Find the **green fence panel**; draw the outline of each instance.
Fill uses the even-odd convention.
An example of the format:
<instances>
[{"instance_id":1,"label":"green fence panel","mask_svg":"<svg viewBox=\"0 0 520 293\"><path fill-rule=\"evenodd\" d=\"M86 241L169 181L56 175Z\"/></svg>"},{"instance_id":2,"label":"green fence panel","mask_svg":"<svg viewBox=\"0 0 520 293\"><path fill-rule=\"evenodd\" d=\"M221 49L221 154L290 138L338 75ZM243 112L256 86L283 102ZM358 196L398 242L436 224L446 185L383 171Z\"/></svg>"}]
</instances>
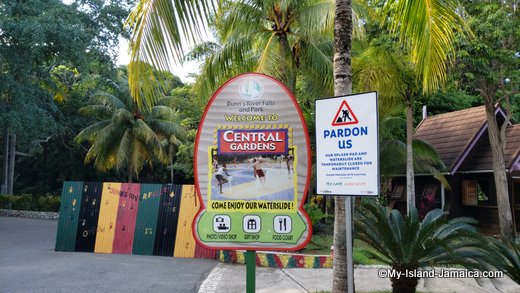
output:
<instances>
[{"instance_id":1,"label":"green fence panel","mask_svg":"<svg viewBox=\"0 0 520 293\"><path fill-rule=\"evenodd\" d=\"M81 208L83 188L83 182L66 182L63 183L63 188L61 198L61 202L55 248L56 251L74 251L75 249L79 215Z\"/></svg>"},{"instance_id":2,"label":"green fence panel","mask_svg":"<svg viewBox=\"0 0 520 293\"><path fill-rule=\"evenodd\" d=\"M136 220L132 252L133 254L142 255L153 255L158 215L161 198L161 192L162 184L141 184L137 216Z\"/></svg>"}]
</instances>

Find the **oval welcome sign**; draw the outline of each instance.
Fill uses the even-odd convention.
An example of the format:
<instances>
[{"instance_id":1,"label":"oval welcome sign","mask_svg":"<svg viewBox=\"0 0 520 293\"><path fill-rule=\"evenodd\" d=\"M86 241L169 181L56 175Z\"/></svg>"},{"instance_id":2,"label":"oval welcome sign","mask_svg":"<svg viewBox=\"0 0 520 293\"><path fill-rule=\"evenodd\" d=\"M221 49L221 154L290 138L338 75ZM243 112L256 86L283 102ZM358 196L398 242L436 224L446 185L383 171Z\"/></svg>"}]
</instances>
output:
<instances>
[{"instance_id":1,"label":"oval welcome sign","mask_svg":"<svg viewBox=\"0 0 520 293\"><path fill-rule=\"evenodd\" d=\"M214 249L281 250L297 250L302 248L311 240L312 226L303 206L310 180L311 154L307 129L300 109L293 95L283 84L271 77L256 73L247 73L233 78L221 87L212 97L208 104L199 127L195 144L195 182L199 198L202 205L193 223L193 234L198 243L207 248Z\"/></svg>"}]
</instances>

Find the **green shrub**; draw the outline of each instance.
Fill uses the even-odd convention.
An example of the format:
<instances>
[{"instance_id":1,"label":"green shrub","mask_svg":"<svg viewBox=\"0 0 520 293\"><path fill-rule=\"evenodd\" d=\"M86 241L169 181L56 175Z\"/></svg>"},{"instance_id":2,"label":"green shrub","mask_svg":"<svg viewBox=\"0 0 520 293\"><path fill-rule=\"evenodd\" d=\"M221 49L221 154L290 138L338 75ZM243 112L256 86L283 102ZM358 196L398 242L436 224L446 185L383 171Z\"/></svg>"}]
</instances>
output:
<instances>
[{"instance_id":1,"label":"green shrub","mask_svg":"<svg viewBox=\"0 0 520 293\"><path fill-rule=\"evenodd\" d=\"M41 196L38 200L39 209L37 210L43 211L54 212L58 212L60 207L60 196L54 195L47 195L45 196Z\"/></svg>"},{"instance_id":2,"label":"green shrub","mask_svg":"<svg viewBox=\"0 0 520 293\"><path fill-rule=\"evenodd\" d=\"M14 200L13 202L12 209L17 210L30 210L33 206L33 198L31 194L23 194L19 196L14 196Z\"/></svg>"},{"instance_id":3,"label":"green shrub","mask_svg":"<svg viewBox=\"0 0 520 293\"><path fill-rule=\"evenodd\" d=\"M313 225L314 225L318 224L321 220L328 217L327 215L323 213L323 212L318 205L310 202L306 204L305 203L304 208L308 215Z\"/></svg>"},{"instance_id":4,"label":"green shrub","mask_svg":"<svg viewBox=\"0 0 520 293\"><path fill-rule=\"evenodd\" d=\"M0 209L25 210L47 211L54 212L58 212L60 207L60 196L54 195L38 196L34 196L30 194L23 194L21 195L0 195Z\"/></svg>"},{"instance_id":5,"label":"green shrub","mask_svg":"<svg viewBox=\"0 0 520 293\"><path fill-rule=\"evenodd\" d=\"M1 195L0 196L0 209L12 209L13 201L14 203L15 198L13 195L3 194Z\"/></svg>"}]
</instances>

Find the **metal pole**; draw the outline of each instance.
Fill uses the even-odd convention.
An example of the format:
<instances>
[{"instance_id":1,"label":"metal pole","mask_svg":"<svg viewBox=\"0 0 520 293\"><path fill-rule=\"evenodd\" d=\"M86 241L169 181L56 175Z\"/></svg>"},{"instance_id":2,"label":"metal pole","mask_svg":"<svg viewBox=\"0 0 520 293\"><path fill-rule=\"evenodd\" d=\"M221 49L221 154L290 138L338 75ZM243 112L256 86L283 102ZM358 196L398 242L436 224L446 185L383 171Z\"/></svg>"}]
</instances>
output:
<instances>
[{"instance_id":1,"label":"metal pole","mask_svg":"<svg viewBox=\"0 0 520 293\"><path fill-rule=\"evenodd\" d=\"M246 251L245 259L246 263L246 293L254 293L255 291L255 282L256 256L256 251L252 250L247 250L249 251Z\"/></svg>"},{"instance_id":2,"label":"metal pole","mask_svg":"<svg viewBox=\"0 0 520 293\"><path fill-rule=\"evenodd\" d=\"M347 287L348 293L354 293L354 280L353 257L353 250L352 243L353 245L352 228L352 201L354 197L350 197L350 196L345 199L345 213L346 233L346 237L347 269Z\"/></svg>"}]
</instances>

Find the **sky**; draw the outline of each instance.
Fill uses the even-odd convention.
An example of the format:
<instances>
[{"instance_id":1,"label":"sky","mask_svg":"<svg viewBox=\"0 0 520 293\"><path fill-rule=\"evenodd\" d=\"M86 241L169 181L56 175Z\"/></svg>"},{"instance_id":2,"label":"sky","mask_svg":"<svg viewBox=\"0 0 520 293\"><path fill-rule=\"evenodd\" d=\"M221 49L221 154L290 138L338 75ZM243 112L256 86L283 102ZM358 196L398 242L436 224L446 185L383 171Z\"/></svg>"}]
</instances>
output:
<instances>
[{"instance_id":1,"label":"sky","mask_svg":"<svg viewBox=\"0 0 520 293\"><path fill-rule=\"evenodd\" d=\"M185 83L193 83L195 79L187 76L191 73L198 73L201 62L191 61L193 62L186 62L181 66L176 66L172 73L177 76ZM117 65L127 65L129 62L128 45L128 41L122 38L121 37L119 41L120 45L118 52Z\"/></svg>"},{"instance_id":2,"label":"sky","mask_svg":"<svg viewBox=\"0 0 520 293\"><path fill-rule=\"evenodd\" d=\"M181 66L176 66L172 73L177 76L185 83L191 83L195 80L191 77L187 77L192 73L198 73L198 69L202 62L191 61L193 62L187 62ZM127 65L129 62L128 45L128 41L120 37L119 42L118 57L116 63L118 65ZM67 4L71 4L72 0L62 0L63 3ZM206 38L210 39L213 37L208 37Z\"/></svg>"}]
</instances>

